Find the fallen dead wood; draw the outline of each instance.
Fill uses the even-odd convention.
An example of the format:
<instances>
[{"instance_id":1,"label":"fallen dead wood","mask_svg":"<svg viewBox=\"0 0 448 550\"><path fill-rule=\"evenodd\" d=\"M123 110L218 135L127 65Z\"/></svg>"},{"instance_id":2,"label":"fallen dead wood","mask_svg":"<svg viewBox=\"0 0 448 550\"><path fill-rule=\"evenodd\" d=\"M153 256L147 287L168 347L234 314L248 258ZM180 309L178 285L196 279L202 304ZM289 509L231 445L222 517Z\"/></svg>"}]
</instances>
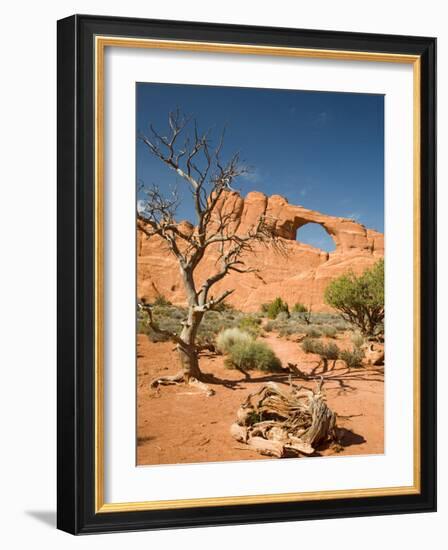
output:
<instances>
[{"instance_id":1,"label":"fallen dead wood","mask_svg":"<svg viewBox=\"0 0 448 550\"><path fill-rule=\"evenodd\" d=\"M258 391L248 396L246 400L237 411L237 421L231 426L230 431L233 438L252 447L262 454L281 458L295 456L309 456L315 453L316 447L326 442L335 442L336 415L326 404L321 381L315 391L290 384L289 390L285 390L273 382L269 382Z\"/></svg>"}]
</instances>

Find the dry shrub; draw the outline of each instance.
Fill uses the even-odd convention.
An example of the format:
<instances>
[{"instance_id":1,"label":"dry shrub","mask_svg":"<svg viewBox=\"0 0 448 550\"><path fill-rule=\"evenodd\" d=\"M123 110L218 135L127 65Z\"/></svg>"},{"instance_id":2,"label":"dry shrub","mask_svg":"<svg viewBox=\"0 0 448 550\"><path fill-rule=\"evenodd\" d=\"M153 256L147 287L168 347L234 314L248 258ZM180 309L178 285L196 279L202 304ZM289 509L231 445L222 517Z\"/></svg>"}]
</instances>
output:
<instances>
[{"instance_id":1,"label":"dry shrub","mask_svg":"<svg viewBox=\"0 0 448 550\"><path fill-rule=\"evenodd\" d=\"M242 371L259 370L269 372L276 372L281 371L281 362L270 347L265 343L250 339L248 341L240 340L231 345L228 351L228 356L225 361L225 365L229 368L236 368Z\"/></svg>"},{"instance_id":2,"label":"dry shrub","mask_svg":"<svg viewBox=\"0 0 448 550\"><path fill-rule=\"evenodd\" d=\"M226 329L218 334L216 341L217 348L221 353L225 354L229 353L231 349L237 343L241 344L253 342L253 339L250 334L238 328L235 327Z\"/></svg>"}]
</instances>

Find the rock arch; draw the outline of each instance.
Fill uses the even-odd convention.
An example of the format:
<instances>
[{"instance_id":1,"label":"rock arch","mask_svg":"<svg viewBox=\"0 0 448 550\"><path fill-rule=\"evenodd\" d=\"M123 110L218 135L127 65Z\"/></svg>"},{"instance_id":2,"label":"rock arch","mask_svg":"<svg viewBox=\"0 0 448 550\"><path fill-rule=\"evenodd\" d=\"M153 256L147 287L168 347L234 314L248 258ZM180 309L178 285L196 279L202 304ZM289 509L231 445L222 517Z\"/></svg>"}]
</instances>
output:
<instances>
[{"instance_id":1,"label":"rock arch","mask_svg":"<svg viewBox=\"0 0 448 550\"><path fill-rule=\"evenodd\" d=\"M295 240L297 232L303 225L312 222L321 225L325 230L335 241L336 249L334 253L339 254L346 254L364 252L372 252L372 233L376 233L381 239L383 235L368 229L365 226L350 219L323 214L319 212L307 209L299 205L291 205L284 196L274 195L267 198L265 214L268 219L272 219L278 235L289 240ZM245 207L249 207L253 199L252 195L256 195L255 199L259 200L260 192L248 193L245 202Z\"/></svg>"},{"instance_id":2,"label":"rock arch","mask_svg":"<svg viewBox=\"0 0 448 550\"><path fill-rule=\"evenodd\" d=\"M318 224L310 221L301 225L298 228L296 232L296 241L301 244L314 247L332 254L336 249L336 244L333 237L325 228L322 224ZM310 234L326 243L322 246L311 244L307 238Z\"/></svg>"},{"instance_id":3,"label":"rock arch","mask_svg":"<svg viewBox=\"0 0 448 550\"><path fill-rule=\"evenodd\" d=\"M263 215L271 224L277 235L283 239L287 253L283 255L262 245L258 250L255 246L251 261L256 272L242 276L230 273L216 292L230 288L235 290L228 302L244 311L258 311L260 304L280 296L292 305L298 301L313 305L313 311L328 311L323 299L324 291L330 281L350 269L360 274L384 255L384 243L382 234L349 219L331 216L296 205L289 204L285 198L278 195L268 197L261 192L251 192L244 198L235 192L227 192L217 207L231 212L237 231L243 234ZM156 237L149 239L139 233L138 238L138 297L145 297L149 302L156 295L155 288L174 303L180 305L185 303L182 283L177 264ZM336 250L330 253L296 241L296 235L299 228L311 222L321 225L335 242ZM199 276L203 278L216 270L216 258L211 248L201 264ZM183 232L194 231L193 225L184 222Z\"/></svg>"}]
</instances>

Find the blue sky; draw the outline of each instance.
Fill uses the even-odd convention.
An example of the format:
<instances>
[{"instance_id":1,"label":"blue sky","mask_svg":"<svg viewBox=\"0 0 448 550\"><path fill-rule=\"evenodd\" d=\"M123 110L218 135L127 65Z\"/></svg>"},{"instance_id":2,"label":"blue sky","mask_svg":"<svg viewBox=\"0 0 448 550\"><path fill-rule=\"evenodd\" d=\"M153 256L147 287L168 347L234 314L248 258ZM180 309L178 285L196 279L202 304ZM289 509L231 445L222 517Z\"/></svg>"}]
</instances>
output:
<instances>
[{"instance_id":1,"label":"blue sky","mask_svg":"<svg viewBox=\"0 0 448 550\"><path fill-rule=\"evenodd\" d=\"M168 131L167 115L178 106L183 112L196 118L200 129L212 129L212 134L218 138L223 127L226 127L224 156L240 150L242 161L252 170L249 175L240 178L234 186L244 195L253 190L283 195L292 203L328 214L354 218L368 227L384 232L384 97L380 95L184 85L139 83L137 87L137 133L147 133L150 123L165 136ZM178 211L178 219L194 220L191 198L186 185L176 174L151 155L146 147L137 140L137 180L146 185L157 184L162 191L177 186L182 201ZM319 225L309 224L298 230L298 240L331 251L335 244Z\"/></svg>"}]
</instances>

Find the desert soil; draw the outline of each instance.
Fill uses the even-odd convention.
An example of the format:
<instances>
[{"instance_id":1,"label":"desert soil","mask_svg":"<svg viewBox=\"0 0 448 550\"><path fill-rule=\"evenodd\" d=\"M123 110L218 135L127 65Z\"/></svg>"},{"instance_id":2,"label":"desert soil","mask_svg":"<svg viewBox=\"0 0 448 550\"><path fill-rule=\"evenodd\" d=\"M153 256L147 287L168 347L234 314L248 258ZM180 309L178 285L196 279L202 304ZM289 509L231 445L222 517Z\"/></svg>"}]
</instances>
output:
<instances>
[{"instance_id":1,"label":"desert soil","mask_svg":"<svg viewBox=\"0 0 448 550\"><path fill-rule=\"evenodd\" d=\"M236 411L248 394L258 390L266 381L271 380L287 386L289 382L289 373L275 375L258 372L251 372L251 380L246 380L240 372L224 368L224 357L210 354L201 357L200 365L203 372L212 373L224 382L212 386L216 393L213 397L207 397L201 391L184 385L164 386L157 390L150 389L150 382L158 376L177 373L178 361L172 342L152 343L145 335L139 334L137 348L137 465L190 463L268 459L233 439L229 431L230 426L235 420ZM328 404L337 414L343 448L341 455L380 454L384 452L384 372L382 367L370 367L349 371L340 360L334 366L332 361L324 385ZM276 353L285 367L288 362L296 364L302 372L320 374L318 356L304 353L296 341L281 338L270 332L264 339ZM350 347L348 335L340 335L336 341L341 348ZM306 382L293 377L293 383L314 388L315 382ZM336 454L332 448L319 449L319 455Z\"/></svg>"}]
</instances>

